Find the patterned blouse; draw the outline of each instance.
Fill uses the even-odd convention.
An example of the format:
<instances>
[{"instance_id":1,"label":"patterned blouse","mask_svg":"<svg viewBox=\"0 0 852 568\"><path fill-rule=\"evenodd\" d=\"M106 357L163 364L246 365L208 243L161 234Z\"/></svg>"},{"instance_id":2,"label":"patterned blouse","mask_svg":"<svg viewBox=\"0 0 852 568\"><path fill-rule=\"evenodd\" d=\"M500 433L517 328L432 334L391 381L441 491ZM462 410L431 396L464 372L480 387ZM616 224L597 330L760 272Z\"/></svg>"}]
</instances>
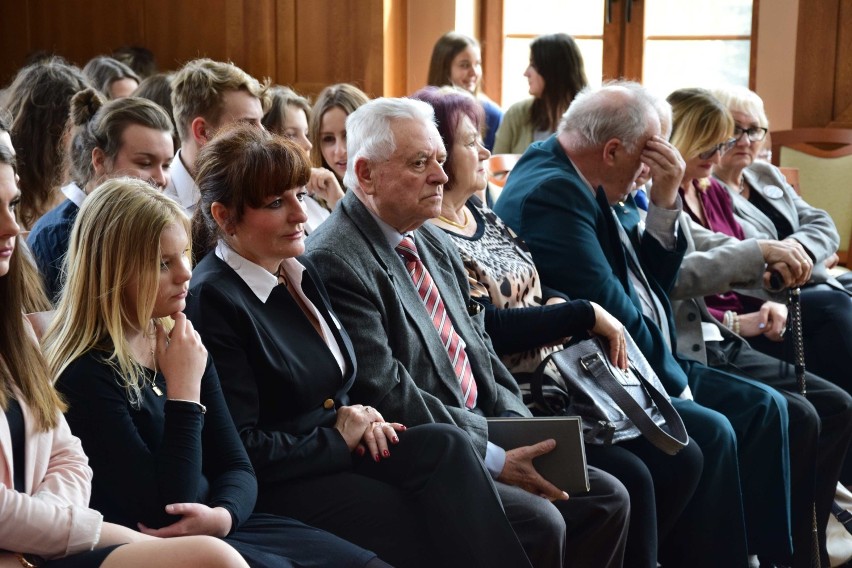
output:
<instances>
[{"instance_id":1,"label":"patterned blouse","mask_svg":"<svg viewBox=\"0 0 852 568\"><path fill-rule=\"evenodd\" d=\"M541 341L534 347L513 352L497 349L502 361L512 373L534 372L543 358L562 347L540 347L556 338L567 338L566 324L573 328L579 326L583 332L594 324L594 316L587 302L569 302L541 309L546 300L543 293L539 275L526 245L499 218L494 212L480 205L479 201L474 198L467 202L477 226L475 234L469 237L445 230L459 250L471 284L471 295L473 299L485 299L498 309L532 308L546 316L533 321L523 320L533 326L530 330L522 326L511 329L511 336L521 341L537 336L550 336L550 341ZM591 325L583 312L592 314ZM496 347L497 341L494 333L489 330ZM553 326L553 320L561 320L561 324Z\"/></svg>"}]
</instances>

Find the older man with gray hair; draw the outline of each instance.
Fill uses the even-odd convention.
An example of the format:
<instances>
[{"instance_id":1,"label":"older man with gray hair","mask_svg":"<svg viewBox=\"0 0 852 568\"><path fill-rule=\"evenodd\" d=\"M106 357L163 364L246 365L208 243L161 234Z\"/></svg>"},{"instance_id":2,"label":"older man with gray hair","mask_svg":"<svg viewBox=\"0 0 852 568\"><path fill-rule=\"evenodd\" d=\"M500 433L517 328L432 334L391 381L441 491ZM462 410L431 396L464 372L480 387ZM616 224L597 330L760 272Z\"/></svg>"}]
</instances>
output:
<instances>
[{"instance_id":1,"label":"older man with gray hair","mask_svg":"<svg viewBox=\"0 0 852 568\"><path fill-rule=\"evenodd\" d=\"M686 244L677 222L682 206L677 192L685 167L678 152L661 135L661 121L671 123L669 107L636 83L620 82L582 91L569 108L556 135L529 148L514 169L495 210L528 244L544 284L574 297L596 301L622 322L660 377L689 430L705 454L705 468L698 488L676 527L659 535L662 563L683 566L747 566L747 551L769 553L790 551L789 516L789 451L787 445L787 406L782 396L768 386L678 357L671 306L666 294L676 279ZM647 218L642 222L630 192L638 175L647 166L654 181Z\"/></svg>"},{"instance_id":2,"label":"older man with gray hair","mask_svg":"<svg viewBox=\"0 0 852 568\"><path fill-rule=\"evenodd\" d=\"M335 309L352 338L359 364L359 377L352 391L353 399L379 408L383 415L410 425L437 422L455 424L468 432L493 476L507 515L534 567L570 565L597 568L622 565L629 507L625 488L610 475L590 468L591 493L568 496L538 475L531 460L553 449L553 439L507 452L489 442L486 417L530 415L520 396L517 384L494 352L470 297L467 278L455 247L442 233L424 222L440 214L443 186L447 179L442 168L446 153L429 104L408 99L376 99L349 115L347 122L348 165L344 184L351 189L331 216L307 242L307 255L320 272Z\"/></svg>"}]
</instances>

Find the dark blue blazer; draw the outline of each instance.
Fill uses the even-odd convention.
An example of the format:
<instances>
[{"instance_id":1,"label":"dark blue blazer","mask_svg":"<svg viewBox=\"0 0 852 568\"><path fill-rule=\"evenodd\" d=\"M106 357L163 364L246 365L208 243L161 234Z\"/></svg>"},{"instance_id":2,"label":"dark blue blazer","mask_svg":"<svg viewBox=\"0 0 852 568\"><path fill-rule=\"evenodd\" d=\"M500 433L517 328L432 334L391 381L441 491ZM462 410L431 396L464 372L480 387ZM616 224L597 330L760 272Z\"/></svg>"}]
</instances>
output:
<instances>
[{"instance_id":1,"label":"dark blue blazer","mask_svg":"<svg viewBox=\"0 0 852 568\"><path fill-rule=\"evenodd\" d=\"M185 312L202 338L217 368L230 412L256 472L261 491L286 480L323 475L352 469L351 454L342 436L334 427L337 407L350 404L349 395L357 370L350 340L331 310L326 292L310 264L305 263L302 290L319 310L331 329L346 360L346 372L342 373L331 352L283 285L276 286L264 304L233 269L211 251L198 265L193 274Z\"/></svg>"},{"instance_id":2,"label":"dark blue blazer","mask_svg":"<svg viewBox=\"0 0 852 568\"><path fill-rule=\"evenodd\" d=\"M549 140L533 143L516 165L493 210L527 243L544 284L570 296L597 302L622 322L653 367L671 396L678 396L687 387L687 375L664 340L661 329L642 313L640 300L628 276L628 265L611 209L601 188L594 195L577 172L556 138L552 136ZM679 233L675 250L669 251L648 234L640 238L638 229L640 217L631 197L625 202L614 207L619 220L628 232L645 274L665 309L670 323L671 345L676 345L672 312L667 293L675 281L687 244Z\"/></svg>"},{"instance_id":3,"label":"dark blue blazer","mask_svg":"<svg viewBox=\"0 0 852 568\"><path fill-rule=\"evenodd\" d=\"M62 286L61 277L62 264L68 251L70 236L79 208L71 199L66 200L40 218L33 227L27 239L27 243L30 247L36 260L37 265L43 278L46 292L49 299L54 303L57 299Z\"/></svg>"}]
</instances>

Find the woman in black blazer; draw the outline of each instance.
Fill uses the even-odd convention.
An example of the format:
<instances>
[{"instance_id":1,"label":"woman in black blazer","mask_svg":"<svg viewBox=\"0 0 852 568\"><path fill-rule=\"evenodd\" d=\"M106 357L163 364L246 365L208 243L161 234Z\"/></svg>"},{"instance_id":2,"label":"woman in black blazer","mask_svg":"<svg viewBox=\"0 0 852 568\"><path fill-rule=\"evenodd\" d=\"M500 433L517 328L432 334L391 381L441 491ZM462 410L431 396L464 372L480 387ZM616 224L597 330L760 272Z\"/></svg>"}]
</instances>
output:
<instances>
[{"instance_id":1,"label":"woman in black blazer","mask_svg":"<svg viewBox=\"0 0 852 568\"><path fill-rule=\"evenodd\" d=\"M104 182L85 200L74 225L68 256L69 273L53 322L43 341L56 387L68 405L67 419L73 433L80 438L94 473L91 500L108 521L154 536L206 535L219 537L239 552L251 568L301 568L314 567L381 568L389 566L371 552L293 519L253 512L258 487L252 467L231 420L215 370L201 340L183 314L189 279L189 220L177 203L139 179L119 178Z\"/></svg>"},{"instance_id":2,"label":"woman in black blazer","mask_svg":"<svg viewBox=\"0 0 852 568\"><path fill-rule=\"evenodd\" d=\"M466 434L453 426L434 424L412 428L386 421L375 409L350 402L348 392L358 372L349 338L332 312L327 294L311 266L294 258L303 252L304 195L311 168L306 154L292 142L252 127L238 126L217 136L199 155L197 182L201 191L200 215L194 221L204 223L216 246L198 265L191 283L186 311L215 361L231 413L260 483L256 510L293 516L375 551L396 566L529 566L527 559L506 518L489 475Z\"/></svg>"}]
</instances>

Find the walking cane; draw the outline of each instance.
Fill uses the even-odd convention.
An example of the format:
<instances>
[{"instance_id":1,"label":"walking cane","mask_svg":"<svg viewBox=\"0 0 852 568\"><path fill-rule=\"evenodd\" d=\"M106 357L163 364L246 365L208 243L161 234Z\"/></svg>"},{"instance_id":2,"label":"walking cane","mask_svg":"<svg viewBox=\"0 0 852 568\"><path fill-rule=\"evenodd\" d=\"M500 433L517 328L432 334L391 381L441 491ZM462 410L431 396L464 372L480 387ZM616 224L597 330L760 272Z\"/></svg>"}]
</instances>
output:
<instances>
[{"instance_id":1,"label":"walking cane","mask_svg":"<svg viewBox=\"0 0 852 568\"><path fill-rule=\"evenodd\" d=\"M800 296L801 292L799 287L789 289L788 298L790 321L794 349L795 369L800 395L807 397L805 374L805 363ZM821 568L818 528L815 503L812 503L812 547L811 568Z\"/></svg>"}]
</instances>

